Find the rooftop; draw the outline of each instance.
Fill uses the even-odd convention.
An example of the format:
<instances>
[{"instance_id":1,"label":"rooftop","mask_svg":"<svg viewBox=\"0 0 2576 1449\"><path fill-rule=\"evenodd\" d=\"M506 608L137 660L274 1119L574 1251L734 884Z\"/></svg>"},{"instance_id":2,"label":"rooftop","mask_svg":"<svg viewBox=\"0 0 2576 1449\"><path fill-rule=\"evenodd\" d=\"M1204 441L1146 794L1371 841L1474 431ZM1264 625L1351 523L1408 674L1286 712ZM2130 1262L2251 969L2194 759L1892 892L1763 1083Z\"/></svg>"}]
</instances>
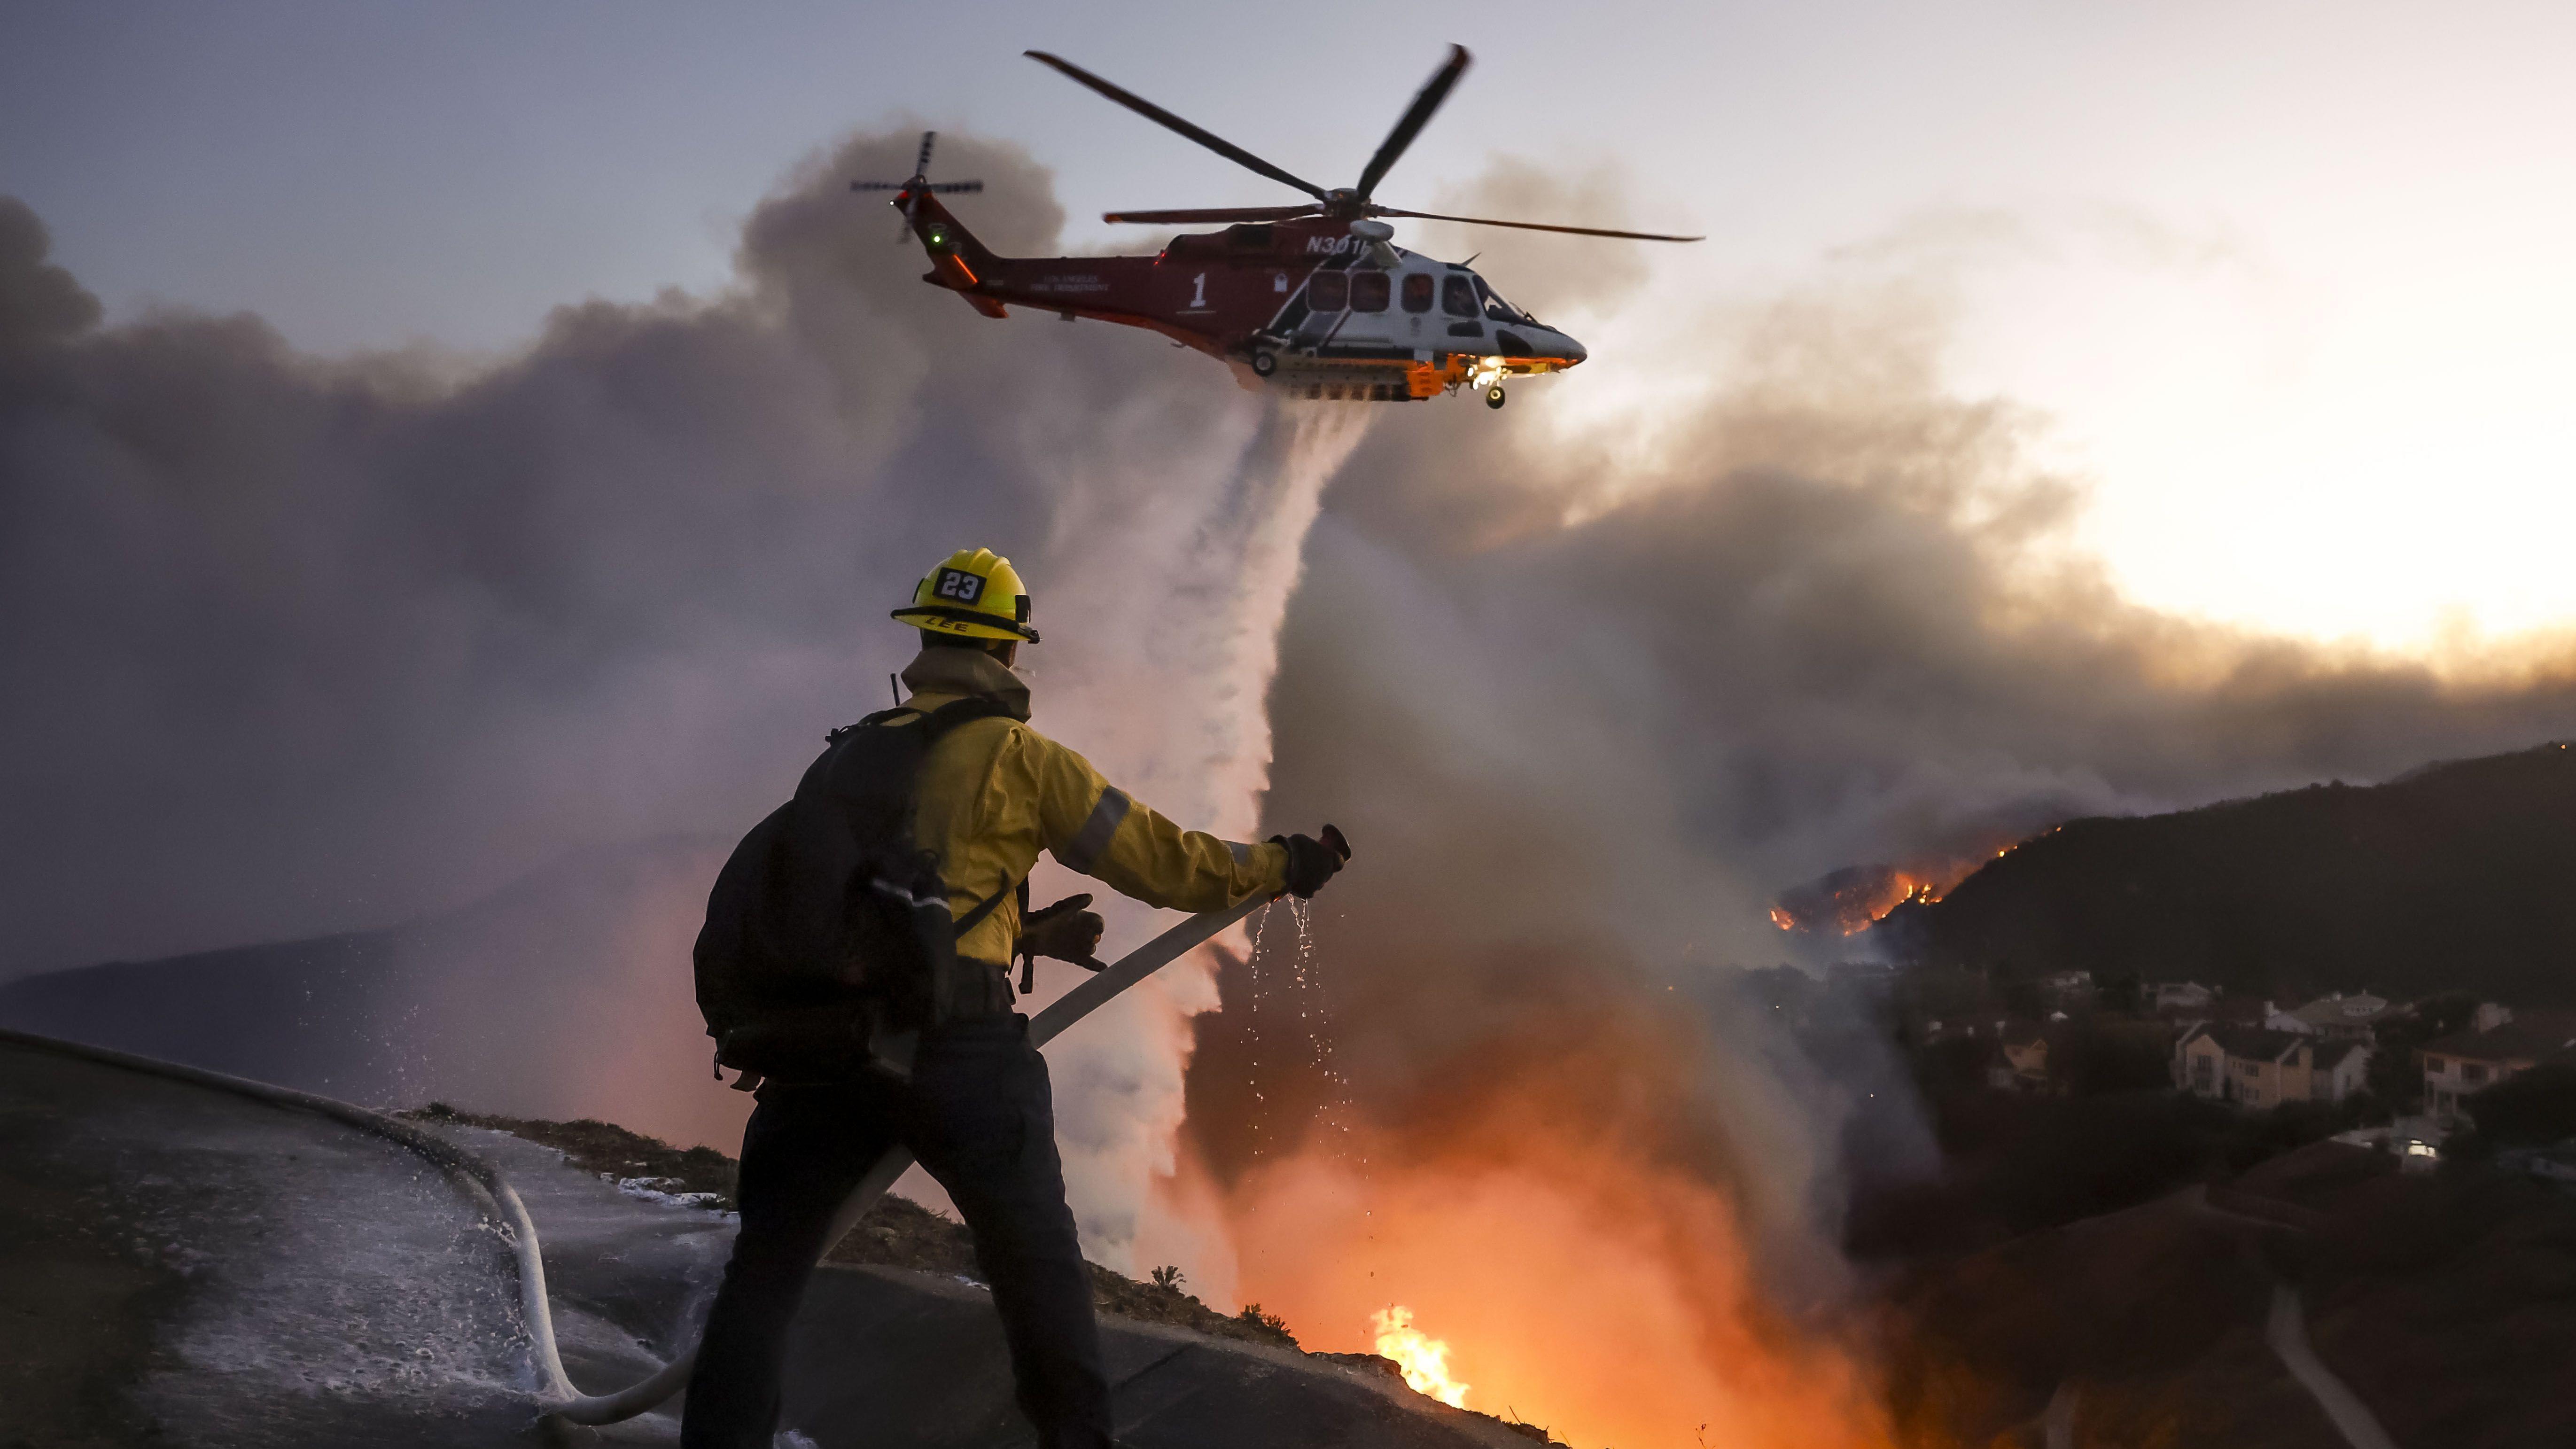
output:
<instances>
[{"instance_id":1,"label":"rooftop","mask_svg":"<svg viewBox=\"0 0 2576 1449\"><path fill-rule=\"evenodd\" d=\"M2295 1008L2292 1014L2304 1021L2321 1026L2339 1023L2361 1023L2369 1021L2387 1011L2390 1003L2385 999L2365 992L2351 995L2338 994L2317 999Z\"/></svg>"},{"instance_id":2,"label":"rooftop","mask_svg":"<svg viewBox=\"0 0 2576 1449\"><path fill-rule=\"evenodd\" d=\"M2206 1034L2232 1057L2277 1062L2286 1059L2296 1047L2310 1043L2310 1038L2300 1034L2224 1022L2208 1025L2196 1034Z\"/></svg>"},{"instance_id":3,"label":"rooftop","mask_svg":"<svg viewBox=\"0 0 2576 1449\"><path fill-rule=\"evenodd\" d=\"M2423 1052L2480 1061L2536 1060L2576 1046L2576 1014L2537 1012L2522 1014L2486 1032L2467 1030L2452 1033L2425 1044Z\"/></svg>"}]
</instances>

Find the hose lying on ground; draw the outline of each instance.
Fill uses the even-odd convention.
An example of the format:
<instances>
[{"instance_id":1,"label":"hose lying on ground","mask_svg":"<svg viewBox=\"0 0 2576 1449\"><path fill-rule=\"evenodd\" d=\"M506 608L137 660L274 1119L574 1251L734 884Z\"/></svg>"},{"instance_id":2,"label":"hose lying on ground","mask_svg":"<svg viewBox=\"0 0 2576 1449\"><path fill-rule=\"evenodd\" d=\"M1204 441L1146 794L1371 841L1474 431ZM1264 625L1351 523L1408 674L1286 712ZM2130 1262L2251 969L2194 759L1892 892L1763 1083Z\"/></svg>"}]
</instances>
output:
<instances>
[{"instance_id":1,"label":"hose lying on ground","mask_svg":"<svg viewBox=\"0 0 2576 1449\"><path fill-rule=\"evenodd\" d=\"M521 1281L521 1306L539 1371L546 1381L537 1403L546 1416L581 1425L604 1425L635 1417L668 1400L685 1385L697 1357L695 1344L652 1375L625 1389L598 1395L581 1394L564 1371L555 1337L538 1233L520 1198L493 1164L445 1139L383 1114L318 1095L131 1054L0 1028L0 1042L149 1073L274 1104L305 1109L399 1144L452 1174L500 1226L514 1253ZM1192 916L1085 981L1037 1015L1030 1024L1031 1041L1040 1046L1115 996L1259 909L1270 898L1257 896L1237 906ZM824 1241L836 1245L912 1163L912 1155L898 1146L884 1154L839 1208Z\"/></svg>"},{"instance_id":2,"label":"hose lying on ground","mask_svg":"<svg viewBox=\"0 0 2576 1449\"><path fill-rule=\"evenodd\" d=\"M476 1202L500 1225L513 1250L521 1278L522 1308L538 1359L561 1394L579 1397L563 1376L552 1327L542 1259L535 1229L520 1198L492 1163L444 1139L383 1114L315 1094L100 1047L0 1028L0 1042L156 1075L261 1101L310 1111L399 1144L433 1163L467 1186Z\"/></svg>"}]
</instances>

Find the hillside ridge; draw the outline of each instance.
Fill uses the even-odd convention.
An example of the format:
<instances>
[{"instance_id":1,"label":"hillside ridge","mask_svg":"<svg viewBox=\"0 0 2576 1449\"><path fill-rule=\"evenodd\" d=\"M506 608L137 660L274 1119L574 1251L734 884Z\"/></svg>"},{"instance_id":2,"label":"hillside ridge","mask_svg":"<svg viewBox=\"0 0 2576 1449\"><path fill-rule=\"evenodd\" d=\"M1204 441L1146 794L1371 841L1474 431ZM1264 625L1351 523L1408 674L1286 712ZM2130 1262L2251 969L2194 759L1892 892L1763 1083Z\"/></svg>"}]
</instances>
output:
<instances>
[{"instance_id":1,"label":"hillside ridge","mask_svg":"<svg viewBox=\"0 0 2576 1449\"><path fill-rule=\"evenodd\" d=\"M1900 958L2034 974L2074 969L2152 980L2193 980L2239 992L2298 994L2366 988L2403 999L2460 990L2529 1005L2576 1004L2576 810L2576 750L2557 740L2521 752L2428 764L2376 786L2328 782L2161 815L2078 818L2012 848L1962 881L1940 900L1898 906L1868 936Z\"/></svg>"}]
</instances>

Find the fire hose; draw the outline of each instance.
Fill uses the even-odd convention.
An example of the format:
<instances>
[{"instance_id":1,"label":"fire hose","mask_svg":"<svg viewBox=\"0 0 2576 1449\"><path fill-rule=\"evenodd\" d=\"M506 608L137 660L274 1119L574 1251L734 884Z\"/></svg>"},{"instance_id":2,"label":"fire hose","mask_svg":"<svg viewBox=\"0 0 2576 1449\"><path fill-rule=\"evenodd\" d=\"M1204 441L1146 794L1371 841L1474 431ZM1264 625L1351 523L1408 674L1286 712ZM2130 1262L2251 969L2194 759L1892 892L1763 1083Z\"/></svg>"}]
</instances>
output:
<instances>
[{"instance_id":1,"label":"fire hose","mask_svg":"<svg viewBox=\"0 0 2576 1449\"><path fill-rule=\"evenodd\" d=\"M565 1372L556 1343L539 1237L523 1202L496 1167L471 1151L398 1119L324 1096L104 1048L0 1028L0 1042L149 1073L269 1103L306 1110L393 1142L437 1165L466 1186L478 1205L499 1224L514 1253L521 1284L521 1308L543 1387L535 1397L543 1416L581 1425L604 1425L633 1418L668 1400L686 1384L696 1360L695 1344L645 1379L624 1389L599 1395L581 1394ZM1270 903L1271 897L1257 896L1236 906L1192 916L1086 980L1031 1019L1031 1043L1042 1045L1131 986ZM909 1152L897 1146L887 1151L841 1204L824 1241L836 1245L914 1161Z\"/></svg>"}]
</instances>

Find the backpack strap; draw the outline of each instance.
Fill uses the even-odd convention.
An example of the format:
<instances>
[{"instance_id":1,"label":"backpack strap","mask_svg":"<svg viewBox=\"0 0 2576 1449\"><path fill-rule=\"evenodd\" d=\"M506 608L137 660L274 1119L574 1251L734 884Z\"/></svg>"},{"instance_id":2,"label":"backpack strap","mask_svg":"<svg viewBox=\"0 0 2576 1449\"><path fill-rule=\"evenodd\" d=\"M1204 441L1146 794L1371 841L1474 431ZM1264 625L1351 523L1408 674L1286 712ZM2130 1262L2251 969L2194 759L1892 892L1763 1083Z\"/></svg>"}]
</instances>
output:
<instances>
[{"instance_id":1,"label":"backpack strap","mask_svg":"<svg viewBox=\"0 0 2576 1449\"><path fill-rule=\"evenodd\" d=\"M858 729L884 724L899 715L924 713L920 711L898 706L870 714L855 722L832 729L825 736L827 745L836 745Z\"/></svg>"},{"instance_id":2,"label":"backpack strap","mask_svg":"<svg viewBox=\"0 0 2576 1449\"><path fill-rule=\"evenodd\" d=\"M955 727L977 719L993 717L1018 718L1016 711L1003 701L987 696L968 696L926 713L917 710L901 709L884 712L887 716L907 712L921 714L933 742Z\"/></svg>"},{"instance_id":3,"label":"backpack strap","mask_svg":"<svg viewBox=\"0 0 2576 1449\"><path fill-rule=\"evenodd\" d=\"M953 928L957 936L961 938L983 922L998 906L1004 897L1012 893L1015 887L1012 883L1007 883L982 900L967 913L956 920ZM1019 888L1025 889L1025 880L1019 883Z\"/></svg>"},{"instance_id":4,"label":"backpack strap","mask_svg":"<svg viewBox=\"0 0 2576 1449\"><path fill-rule=\"evenodd\" d=\"M947 732L976 719L995 717L1017 718L1016 712L1002 701L982 696L969 696L921 715L919 727L925 731L924 756ZM1017 891L1024 903L1028 888L1025 877L1015 882L1008 881L954 922L954 934L960 939L982 923L997 908L1005 896ZM862 720L861 725L907 712L896 708Z\"/></svg>"}]
</instances>

